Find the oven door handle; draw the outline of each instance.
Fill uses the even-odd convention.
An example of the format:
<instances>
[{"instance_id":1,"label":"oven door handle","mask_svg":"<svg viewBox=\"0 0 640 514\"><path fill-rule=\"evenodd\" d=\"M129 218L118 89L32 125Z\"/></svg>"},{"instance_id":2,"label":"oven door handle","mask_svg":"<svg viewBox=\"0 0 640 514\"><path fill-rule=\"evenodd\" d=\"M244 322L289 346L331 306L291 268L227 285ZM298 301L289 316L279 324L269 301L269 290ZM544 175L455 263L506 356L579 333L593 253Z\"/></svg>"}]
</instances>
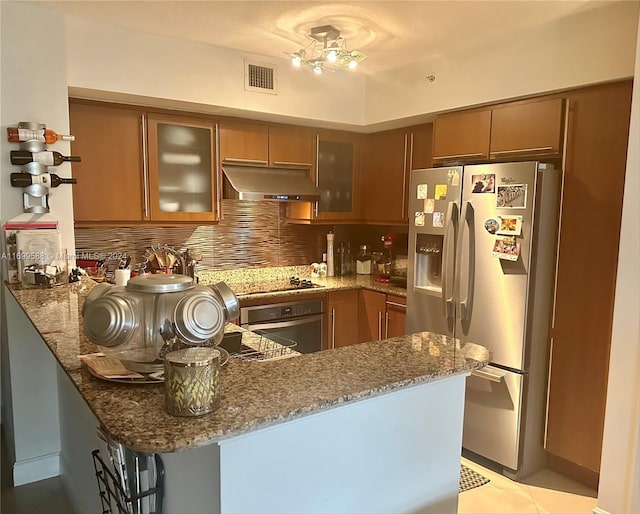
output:
<instances>
[{"instance_id":1,"label":"oven door handle","mask_svg":"<svg viewBox=\"0 0 640 514\"><path fill-rule=\"evenodd\" d=\"M317 321L322 321L323 317L322 313L317 315L309 316L276 322L266 322L253 324L249 323L242 324L241 327L252 331L258 330L283 328L302 325Z\"/></svg>"}]
</instances>

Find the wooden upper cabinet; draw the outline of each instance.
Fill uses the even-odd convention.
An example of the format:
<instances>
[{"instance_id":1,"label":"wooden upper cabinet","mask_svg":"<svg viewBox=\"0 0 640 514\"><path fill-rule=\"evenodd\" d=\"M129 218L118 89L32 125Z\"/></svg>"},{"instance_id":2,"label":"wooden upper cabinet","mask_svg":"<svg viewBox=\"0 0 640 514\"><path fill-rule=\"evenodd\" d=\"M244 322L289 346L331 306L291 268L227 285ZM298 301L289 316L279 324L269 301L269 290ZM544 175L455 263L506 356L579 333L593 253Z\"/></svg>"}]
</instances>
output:
<instances>
[{"instance_id":1,"label":"wooden upper cabinet","mask_svg":"<svg viewBox=\"0 0 640 514\"><path fill-rule=\"evenodd\" d=\"M232 121L225 121L220 123L219 128L219 140L220 162L230 164L258 166L267 166L269 163L269 126L263 125Z\"/></svg>"},{"instance_id":2,"label":"wooden upper cabinet","mask_svg":"<svg viewBox=\"0 0 640 514\"><path fill-rule=\"evenodd\" d=\"M308 128L293 126L271 126L267 124L256 124L232 120L220 122L220 162L228 164L259 166L287 167L313 169L315 146L314 130Z\"/></svg>"},{"instance_id":3,"label":"wooden upper cabinet","mask_svg":"<svg viewBox=\"0 0 640 514\"><path fill-rule=\"evenodd\" d=\"M445 114L436 117L434 129L433 160L441 162L474 161L489 159L492 111L488 109L476 111Z\"/></svg>"},{"instance_id":4,"label":"wooden upper cabinet","mask_svg":"<svg viewBox=\"0 0 640 514\"><path fill-rule=\"evenodd\" d=\"M422 125L414 126L409 128L410 144L410 151L409 155L410 159L408 170L432 168L433 164L433 123L428 123ZM407 178L407 191L410 180Z\"/></svg>"},{"instance_id":5,"label":"wooden upper cabinet","mask_svg":"<svg viewBox=\"0 0 640 514\"><path fill-rule=\"evenodd\" d=\"M144 113L133 109L109 107L71 100L69 107L70 129L77 139L71 143L71 154L81 156L81 162L72 162L72 176L77 179L77 184L73 185L74 220L77 224L94 224L98 222L140 222L144 220L143 198L144 194L142 141L142 120Z\"/></svg>"},{"instance_id":6,"label":"wooden upper cabinet","mask_svg":"<svg viewBox=\"0 0 640 514\"><path fill-rule=\"evenodd\" d=\"M308 128L293 126L271 126L268 131L269 145L269 162L271 166L278 167L285 167L302 168L311 170L313 168L315 149L315 142L314 131Z\"/></svg>"},{"instance_id":7,"label":"wooden upper cabinet","mask_svg":"<svg viewBox=\"0 0 640 514\"><path fill-rule=\"evenodd\" d=\"M499 159L517 157L521 155L559 155L562 151L564 119L564 101L561 97L547 100L523 103L519 103L496 107L492 109L490 155L492 159Z\"/></svg>"},{"instance_id":8,"label":"wooden upper cabinet","mask_svg":"<svg viewBox=\"0 0 640 514\"><path fill-rule=\"evenodd\" d=\"M363 156L363 167L360 187L362 192L363 204L363 217L367 222L390 223L402 223L407 220L406 209L406 187L409 180L408 158L409 146L409 137L405 129L401 129L376 133L367 135L365 140L366 150Z\"/></svg>"},{"instance_id":9,"label":"wooden upper cabinet","mask_svg":"<svg viewBox=\"0 0 640 514\"><path fill-rule=\"evenodd\" d=\"M366 150L362 157L361 186L364 221L368 223L399 225L406 225L408 221L408 199L411 170L432 167L432 149L433 125L429 123L423 125L371 134L367 135L365 141Z\"/></svg>"}]
</instances>

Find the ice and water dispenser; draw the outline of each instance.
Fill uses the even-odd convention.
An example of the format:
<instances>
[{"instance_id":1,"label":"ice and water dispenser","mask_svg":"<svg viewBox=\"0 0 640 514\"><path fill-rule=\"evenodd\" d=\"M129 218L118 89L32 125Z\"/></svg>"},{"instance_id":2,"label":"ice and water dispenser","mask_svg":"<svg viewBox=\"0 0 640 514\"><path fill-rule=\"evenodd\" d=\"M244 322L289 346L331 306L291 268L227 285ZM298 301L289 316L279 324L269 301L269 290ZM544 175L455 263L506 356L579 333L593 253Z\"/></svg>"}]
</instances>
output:
<instances>
[{"instance_id":1,"label":"ice and water dispenser","mask_svg":"<svg viewBox=\"0 0 640 514\"><path fill-rule=\"evenodd\" d=\"M442 253L444 236L440 235L417 233L416 236L415 254L414 287L421 288L434 292L441 293L442 289Z\"/></svg>"}]
</instances>

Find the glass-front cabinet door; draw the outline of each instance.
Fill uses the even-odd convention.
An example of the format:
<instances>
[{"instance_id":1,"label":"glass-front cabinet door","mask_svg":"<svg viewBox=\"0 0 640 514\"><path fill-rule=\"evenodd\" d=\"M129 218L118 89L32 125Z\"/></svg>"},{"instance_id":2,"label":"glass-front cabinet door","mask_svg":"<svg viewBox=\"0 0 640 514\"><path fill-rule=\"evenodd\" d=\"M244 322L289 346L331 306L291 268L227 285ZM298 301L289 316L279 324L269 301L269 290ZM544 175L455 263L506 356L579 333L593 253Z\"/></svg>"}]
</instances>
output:
<instances>
[{"instance_id":1,"label":"glass-front cabinet door","mask_svg":"<svg viewBox=\"0 0 640 514\"><path fill-rule=\"evenodd\" d=\"M314 214L316 219L337 220L354 220L360 218L358 192L356 188L359 168L359 142L357 134L326 131L319 133L317 144L317 154L316 183L321 192L321 197Z\"/></svg>"},{"instance_id":2,"label":"glass-front cabinet door","mask_svg":"<svg viewBox=\"0 0 640 514\"><path fill-rule=\"evenodd\" d=\"M359 192L357 188L360 157L359 153L361 138L359 134L338 131L324 130L317 133L316 150L315 183L320 191L321 197L319 202L294 204L288 205L287 216L291 222L348 222L360 220Z\"/></svg>"},{"instance_id":3,"label":"glass-front cabinet door","mask_svg":"<svg viewBox=\"0 0 640 514\"><path fill-rule=\"evenodd\" d=\"M148 196L145 200L147 212L151 220L164 221L180 221L209 222L219 220L215 147L215 124L209 120L149 113L147 118L148 124Z\"/></svg>"}]
</instances>

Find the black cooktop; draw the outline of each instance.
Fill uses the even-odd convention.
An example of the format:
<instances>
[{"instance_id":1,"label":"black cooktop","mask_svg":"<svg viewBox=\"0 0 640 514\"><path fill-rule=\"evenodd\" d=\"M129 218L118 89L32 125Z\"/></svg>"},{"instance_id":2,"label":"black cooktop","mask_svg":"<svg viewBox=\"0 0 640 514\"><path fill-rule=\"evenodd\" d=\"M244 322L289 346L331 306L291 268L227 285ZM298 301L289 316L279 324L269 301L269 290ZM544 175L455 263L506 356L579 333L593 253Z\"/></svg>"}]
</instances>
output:
<instances>
[{"instance_id":1,"label":"black cooktop","mask_svg":"<svg viewBox=\"0 0 640 514\"><path fill-rule=\"evenodd\" d=\"M241 296L251 294L293 291L295 290L321 288L325 286L315 283L308 279L303 279L294 276L287 279L270 280L262 281L257 281L253 283L243 284L242 287L235 291L237 296Z\"/></svg>"}]
</instances>

